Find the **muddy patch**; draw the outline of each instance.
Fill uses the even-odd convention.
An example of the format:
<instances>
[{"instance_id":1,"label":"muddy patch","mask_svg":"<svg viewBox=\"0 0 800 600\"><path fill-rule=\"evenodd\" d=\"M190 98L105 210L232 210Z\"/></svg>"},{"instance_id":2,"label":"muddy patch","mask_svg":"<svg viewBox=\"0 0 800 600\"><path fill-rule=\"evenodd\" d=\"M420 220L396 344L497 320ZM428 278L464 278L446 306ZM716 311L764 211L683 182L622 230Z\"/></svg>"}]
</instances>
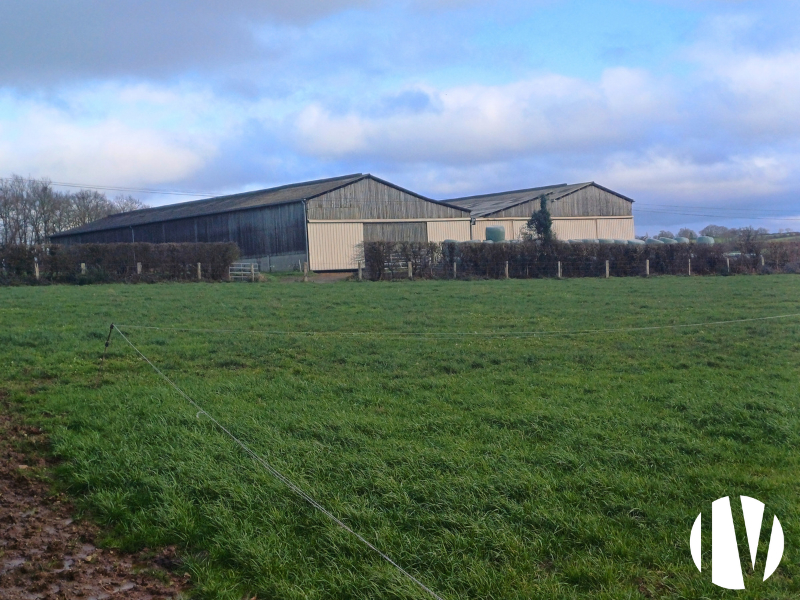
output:
<instances>
[{"instance_id":1,"label":"muddy patch","mask_svg":"<svg viewBox=\"0 0 800 600\"><path fill-rule=\"evenodd\" d=\"M37 448L45 448L46 438L38 428L22 426L9 415L5 406L0 405L0 597L4 600L72 599L91 600L122 598L133 600L150 600L185 597L189 586L189 576L182 574L174 548L168 548L156 553L145 550L135 555L125 554L94 546L99 529L90 523L73 520L74 510L65 496L52 494L47 480L48 464Z\"/></svg>"}]
</instances>

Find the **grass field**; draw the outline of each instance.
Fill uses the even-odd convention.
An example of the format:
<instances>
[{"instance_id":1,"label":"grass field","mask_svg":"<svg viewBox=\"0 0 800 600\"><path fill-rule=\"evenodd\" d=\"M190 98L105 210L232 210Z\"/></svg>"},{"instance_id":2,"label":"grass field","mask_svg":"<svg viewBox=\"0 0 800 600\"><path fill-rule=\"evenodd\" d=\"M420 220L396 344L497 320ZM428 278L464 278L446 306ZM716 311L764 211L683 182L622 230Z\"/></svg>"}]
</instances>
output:
<instances>
[{"instance_id":1,"label":"grass field","mask_svg":"<svg viewBox=\"0 0 800 600\"><path fill-rule=\"evenodd\" d=\"M740 277L303 284L180 284L0 288L0 353L5 372L2 381L19 412L50 431L54 452L64 459L58 475L86 512L110 529L108 544L129 548L175 544L181 548L200 598L425 598L424 594L385 562L278 483L167 385L115 334L97 387L98 361L112 321L179 386L267 460L444 598L791 598L800 593L800 318L686 328L512 337L487 332L571 331L684 324L800 313L800 278L793 276ZM726 593L710 584L710 502L731 495L735 520L741 525L740 493L767 503L756 575L746 575L747 591ZM766 582L761 582L773 509L783 524L787 546L780 569ZM691 525L703 510L705 571L697 573L687 547ZM134 329L127 324L187 328L330 333L307 335ZM739 554L750 560L742 535Z\"/></svg>"}]
</instances>

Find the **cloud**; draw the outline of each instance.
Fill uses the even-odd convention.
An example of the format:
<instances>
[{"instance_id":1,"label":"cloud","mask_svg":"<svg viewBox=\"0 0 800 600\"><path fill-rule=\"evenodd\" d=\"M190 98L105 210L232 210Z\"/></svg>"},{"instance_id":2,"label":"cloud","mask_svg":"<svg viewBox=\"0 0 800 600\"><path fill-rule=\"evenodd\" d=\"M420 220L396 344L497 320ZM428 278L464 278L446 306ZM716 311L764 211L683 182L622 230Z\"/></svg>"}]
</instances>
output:
<instances>
[{"instance_id":1,"label":"cloud","mask_svg":"<svg viewBox=\"0 0 800 600\"><path fill-rule=\"evenodd\" d=\"M646 135L649 121L656 117L662 121L673 113L669 91L643 71L617 68L605 71L598 83L551 74L509 84L492 86L476 85L437 89L426 86L391 97L425 98L414 110L394 112L374 111L335 114L320 103L313 103L301 110L295 120L296 143L299 150L321 158L335 159L371 156L406 162L437 162L445 164L492 162L513 156L541 153L580 152L599 148L618 147Z\"/></svg>"},{"instance_id":2,"label":"cloud","mask_svg":"<svg viewBox=\"0 0 800 600\"><path fill-rule=\"evenodd\" d=\"M43 0L26 0L22 2L1 2L0 10L0 79L7 85L29 85L56 84L83 78L134 77L166 77L189 70L205 70L269 57L267 50L257 42L256 30L259 23L281 23L291 26L300 26L342 10L367 5L370 0L294 0L290 2L255 0L119 0L112 2L101 0L73 0L62 2Z\"/></svg>"},{"instance_id":3,"label":"cloud","mask_svg":"<svg viewBox=\"0 0 800 600\"><path fill-rule=\"evenodd\" d=\"M610 185L631 190L635 193L661 198L670 198L675 203L690 205L704 199L723 199L735 203L747 198L772 196L789 190L799 182L793 175L800 166L800 154L781 155L776 153L766 154L734 155L718 161L703 163L688 155L681 156L664 148L650 149L645 155L623 155L611 157L603 169L604 176Z\"/></svg>"},{"instance_id":4,"label":"cloud","mask_svg":"<svg viewBox=\"0 0 800 600\"><path fill-rule=\"evenodd\" d=\"M185 123L174 123L172 128L164 127L165 115L152 114L154 103L189 101L167 91L157 91L146 94L144 89L118 90L117 98L149 96L150 105L133 106L126 112L116 115L95 114L86 106L99 99L83 97L84 105L62 103L60 107L44 101L7 95L0 98L0 161L7 173L16 172L28 175L49 177L54 180L94 184L121 185L155 184L186 179L213 158L216 152L213 137L206 133L192 133L182 128ZM100 96L107 97L109 89Z\"/></svg>"}]
</instances>

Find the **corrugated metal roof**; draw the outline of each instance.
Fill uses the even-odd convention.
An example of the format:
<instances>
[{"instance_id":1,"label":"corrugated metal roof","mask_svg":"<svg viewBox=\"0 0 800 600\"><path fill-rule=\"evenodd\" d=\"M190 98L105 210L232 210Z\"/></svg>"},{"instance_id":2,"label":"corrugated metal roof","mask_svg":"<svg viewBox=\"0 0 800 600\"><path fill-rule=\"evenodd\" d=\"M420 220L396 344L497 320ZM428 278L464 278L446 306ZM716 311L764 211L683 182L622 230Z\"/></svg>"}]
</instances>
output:
<instances>
[{"instance_id":1,"label":"corrugated metal roof","mask_svg":"<svg viewBox=\"0 0 800 600\"><path fill-rule=\"evenodd\" d=\"M364 177L363 173L305 182L261 190L211 198L116 214L73 229L51 235L52 239L67 235L142 225L151 223L227 212L255 207L293 202L313 197L354 182Z\"/></svg>"},{"instance_id":2,"label":"corrugated metal roof","mask_svg":"<svg viewBox=\"0 0 800 600\"><path fill-rule=\"evenodd\" d=\"M562 184L495 193L450 199L444 202L469 210L472 217L483 217L535 199L546 194L548 201L554 201L585 187L594 185L633 203L631 199L591 182L574 184Z\"/></svg>"}]
</instances>

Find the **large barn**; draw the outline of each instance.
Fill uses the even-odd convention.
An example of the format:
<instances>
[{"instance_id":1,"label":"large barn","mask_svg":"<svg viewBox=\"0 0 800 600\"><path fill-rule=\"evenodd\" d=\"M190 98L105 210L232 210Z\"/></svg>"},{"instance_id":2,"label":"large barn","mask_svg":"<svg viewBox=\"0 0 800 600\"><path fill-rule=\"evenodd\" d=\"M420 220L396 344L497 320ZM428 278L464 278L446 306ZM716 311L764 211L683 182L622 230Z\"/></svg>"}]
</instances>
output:
<instances>
[{"instance_id":1,"label":"large barn","mask_svg":"<svg viewBox=\"0 0 800 600\"><path fill-rule=\"evenodd\" d=\"M261 271L292 269L305 260L314 271L350 270L357 268L360 244L366 241L406 241L483 240L487 225L504 225L507 239L518 238L526 221L539 206L541 195L546 195L557 238L633 238L632 200L593 183L561 185L437 201L420 195L368 174L355 174L117 214L50 237L54 243L189 242L236 242L240 248L242 259L257 262Z\"/></svg>"}]
</instances>

